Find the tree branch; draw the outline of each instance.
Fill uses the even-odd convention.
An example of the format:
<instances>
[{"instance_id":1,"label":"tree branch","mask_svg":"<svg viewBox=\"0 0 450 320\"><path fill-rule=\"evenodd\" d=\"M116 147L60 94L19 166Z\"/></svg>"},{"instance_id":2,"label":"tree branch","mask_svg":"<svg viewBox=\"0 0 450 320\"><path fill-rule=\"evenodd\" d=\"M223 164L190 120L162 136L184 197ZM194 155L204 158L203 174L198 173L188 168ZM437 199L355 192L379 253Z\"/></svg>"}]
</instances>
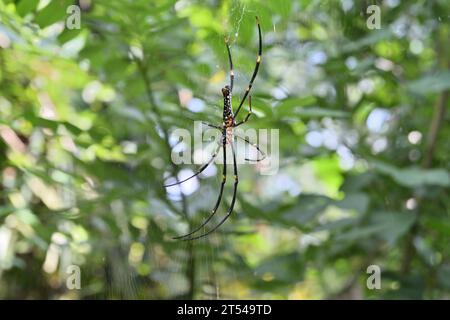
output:
<instances>
[{"instance_id":1,"label":"tree branch","mask_svg":"<svg viewBox=\"0 0 450 320\"><path fill-rule=\"evenodd\" d=\"M450 90L445 90L439 95L434 107L431 121L429 127L427 139L424 151L425 154L422 163L422 168L431 168L438 138L440 129L441 129L443 120L445 116L445 111L449 96ZM423 210L417 210L418 217L407 236L401 264L401 270L402 274L407 275L409 274L411 267L412 260L415 254L414 239L419 231L419 224L420 212ZM447 56L448 53L444 46L447 42L446 31L442 31L437 35L439 39L436 50L440 67L450 70L450 63ZM421 199L417 198L417 208L421 207L422 203Z\"/></svg>"},{"instance_id":2,"label":"tree branch","mask_svg":"<svg viewBox=\"0 0 450 320\"><path fill-rule=\"evenodd\" d=\"M163 137L162 138L162 142L169 155L172 151L169 140L168 130L164 123L152 89L151 82L149 78L147 64L145 60L141 60L137 57L133 55L134 60L136 63L142 79L144 83L147 97L150 104L150 107L156 118L157 122L161 129ZM188 252L188 257L185 272L189 282L189 287L186 298L191 300L194 299L196 288L196 259L193 241L189 241L187 250ZM183 215L187 221L190 229L192 228L188 213L188 205L186 197L180 187L181 200L182 206L181 213L178 209L176 211L178 215ZM171 161L169 161L171 168L171 174L175 177L177 184L180 181L177 174L178 170L176 164Z\"/></svg>"}]
</instances>

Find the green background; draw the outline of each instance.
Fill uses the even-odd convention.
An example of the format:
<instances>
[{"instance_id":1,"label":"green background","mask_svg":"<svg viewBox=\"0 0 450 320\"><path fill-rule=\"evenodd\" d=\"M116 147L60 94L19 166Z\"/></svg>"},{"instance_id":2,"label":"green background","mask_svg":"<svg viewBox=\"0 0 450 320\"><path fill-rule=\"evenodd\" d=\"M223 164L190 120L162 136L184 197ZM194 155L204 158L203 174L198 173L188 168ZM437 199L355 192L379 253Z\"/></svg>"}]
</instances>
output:
<instances>
[{"instance_id":1,"label":"green background","mask_svg":"<svg viewBox=\"0 0 450 320\"><path fill-rule=\"evenodd\" d=\"M444 0L428 1L279 1L156 1L81 1L81 29L70 30L65 27L70 1L2 0L0 10L0 298L55 299L174 299L178 298L355 299L448 299L450 295L449 127L450 49L450 3ZM238 198L233 216L214 234L195 242L175 241L171 238L200 223L209 214L218 192L221 178L219 173L197 179L180 194L163 189L164 178L195 166L178 166L171 164L172 132L178 128L193 129L191 118L220 124L222 111L220 88L229 80L224 36L230 37L236 73L234 103L239 102L253 70L257 45L255 14L260 17L263 35L263 60L253 93L254 114L245 127L279 129L280 167L276 175L262 175L255 166L241 164ZM381 270L381 290L369 290L366 285L368 265L378 265ZM80 266L81 290L71 290L66 286L69 265ZM367 28L367 7L374 4L380 7L381 29ZM227 204L232 199L229 185L224 194ZM224 215L225 204L218 213Z\"/></svg>"}]
</instances>

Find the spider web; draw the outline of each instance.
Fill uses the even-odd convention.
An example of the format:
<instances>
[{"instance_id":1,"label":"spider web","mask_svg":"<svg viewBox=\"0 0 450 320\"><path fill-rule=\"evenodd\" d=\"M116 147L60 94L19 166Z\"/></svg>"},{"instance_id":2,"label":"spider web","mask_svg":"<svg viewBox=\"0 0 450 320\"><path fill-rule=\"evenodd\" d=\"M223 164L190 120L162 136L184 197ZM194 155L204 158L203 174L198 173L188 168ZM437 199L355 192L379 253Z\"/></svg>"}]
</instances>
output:
<instances>
[{"instance_id":1,"label":"spider web","mask_svg":"<svg viewBox=\"0 0 450 320\"><path fill-rule=\"evenodd\" d=\"M226 234L216 231L204 238L195 240L195 246L203 248L197 251L197 264L196 268L197 286L197 298L210 299L218 299L235 298L234 294L223 283L238 283L238 277L236 272L233 268L227 270L227 272L223 272L223 264L222 260L225 252L230 246L230 241ZM238 59L239 53L239 48L238 44L240 30L245 17L252 14L246 5L237 1L233 1L229 16L230 21L226 22L230 27L225 35L229 38L233 58L235 77L235 89L240 98L242 97L245 87L250 79L251 71L246 68L241 68L242 64ZM200 198L204 197L209 200L206 208L196 215L193 224L194 227L202 223L207 217L217 197L221 178L221 166L217 166L217 177L208 190L204 191L201 185L197 192ZM227 169L228 178L221 203L214 219L201 229L198 234L207 232L212 227L223 217L229 206L231 191L229 186L232 176L232 169L229 165ZM229 82L229 71L228 60L225 59L216 65L217 72L224 69L226 72L222 86ZM218 46L223 46L223 57L226 58L226 47L224 44L223 36L217 36L216 41ZM188 250L190 244L182 240L181 245L184 250ZM220 105L217 112L221 122L222 106ZM188 261L180 259L180 264L186 264ZM230 231L230 227L224 224L225 229ZM216 157L221 159L222 152ZM227 153L227 160L232 155ZM221 95L217 95L221 102ZM194 197L190 202L196 201ZM202 184L206 183L203 179ZM236 214L236 207L234 214Z\"/></svg>"},{"instance_id":2,"label":"spider web","mask_svg":"<svg viewBox=\"0 0 450 320\"><path fill-rule=\"evenodd\" d=\"M159 260L151 258L153 276L168 289L167 298L184 297L189 287L189 282L186 276L190 262L189 253L195 251L195 298L218 299L237 298L228 283L238 283L240 279L236 270L228 268L221 261L223 257L228 255L232 245L229 237L219 230L204 238L196 240L193 244L185 241L174 241L168 238L167 243L177 248L175 255ZM239 1L232 1L229 16L230 20L225 22L229 27L226 35L230 40L233 57L235 76L235 91L238 98L242 98L254 67L254 60L249 64L244 63L239 58L241 51L240 45L242 40L240 36L243 24L246 19L253 20L257 12L248 8L246 4ZM107 271L111 278L106 295L112 298L120 296L124 298L140 298L141 282L136 280L132 269L122 258L125 247L118 246L114 261L110 264L112 269ZM191 217L196 217L193 221L193 227L202 223L206 217L217 196L220 180L215 180L206 191L201 185L194 195L188 197L189 208L188 213ZM223 49L223 60L218 62L217 69L225 69L226 75L222 84L228 83L228 62L226 58L226 49L223 39L223 35L218 35L215 40ZM153 237L149 236L148 250L151 257L160 257L162 251L160 242L151 242ZM230 190L224 193L217 215L220 219L229 205L230 196ZM209 200L204 208L197 205L198 199L203 197ZM152 203L153 210L164 210L164 204ZM175 216L169 216L175 224L186 224L182 220ZM208 225L198 232L204 233L218 221L211 221ZM227 184L229 189L232 178L232 170L229 166L228 171L229 178ZM252 44L255 58L257 50L257 42L254 38ZM222 225L226 231L234 228L233 223ZM239 117L246 112L244 106ZM152 233L152 226L148 226L148 232ZM221 101L220 91L218 91L218 101ZM221 115L222 111L221 106L217 113ZM151 283L148 291L154 290ZM220 169L216 176L221 176ZM235 206L234 215L238 213ZM121 212L119 207L116 212Z\"/></svg>"},{"instance_id":3,"label":"spider web","mask_svg":"<svg viewBox=\"0 0 450 320\"><path fill-rule=\"evenodd\" d=\"M171 263L158 262L157 268L167 273L168 268L169 276L163 281L169 289L168 297L179 297L184 298L190 286L189 272L188 270L192 261L189 253L195 253L195 273L194 278L196 298L211 299L217 299L236 298L232 288L228 284L237 284L239 280L238 273L232 268L224 268L223 256L228 256L227 252L233 250L229 236L219 231L229 231L235 229L235 225L225 223L216 231L204 238L196 240L192 243L185 241L176 241L169 239L177 249L174 255L169 258ZM240 32L244 21L253 21L257 12L250 10L246 4L239 1L232 1L229 13L229 21L224 21L224 25L228 25L226 36L230 39L235 75L235 84L236 98L242 98L254 67L254 59L252 55L252 63L248 64L239 59L242 54ZM178 206L177 193L184 192L188 202L188 213L192 222L191 228L194 228L202 223L207 217L217 198L221 179L221 166L217 166L216 178L203 179L193 178L198 181L194 191L188 192L181 187L171 188L174 203ZM222 200L216 215L208 224L198 231L198 234L204 233L217 224L224 216L230 204L233 175L232 167L228 166L227 171L228 177ZM223 35L217 35L215 40L217 47L223 48L223 54L216 66L216 72L225 71L226 75L217 86L224 86L229 80L229 69ZM205 106L218 115L215 122L210 119L201 119L212 123L221 122L222 106L222 97L218 88L217 93L217 106ZM188 231L186 221L178 217L172 216L172 223L186 227L179 234L183 234ZM257 48L257 42L254 38L251 43L254 48L254 55L256 58ZM151 246L150 251L157 253L158 248ZM240 117L246 113L244 105ZM236 206L231 218L237 214ZM184 170L186 166L180 165L179 169ZM130 291L135 286L130 282ZM221 161L222 153L217 156ZM231 154L227 154L227 158L231 159ZM206 148L210 150L215 148Z\"/></svg>"},{"instance_id":4,"label":"spider web","mask_svg":"<svg viewBox=\"0 0 450 320\"><path fill-rule=\"evenodd\" d=\"M241 273L227 263L226 269L224 269L223 257L235 249L235 244L228 235L227 231L248 231L248 229L239 229L241 222L232 218L239 214L239 206L236 204L231 218L216 231L206 237L195 241L200 246L205 248L198 260L197 275L198 279L197 298L214 299L228 299L239 298L236 294L239 290L239 282L243 281ZM236 98L234 102L234 112L236 107L236 102L242 99L254 69L257 50L257 32L253 31L253 36L246 45L240 36L244 21L248 29L248 22L252 22L250 26L256 30L255 16L260 16L260 13L250 8L244 3L234 0L230 9L229 20L225 22L229 27L226 35L229 39L233 61L235 75L233 92ZM229 80L229 68L226 50L222 34L216 37L217 45L223 48L222 60L216 66L217 70L225 70L226 74L220 86L227 84ZM223 217L230 204L230 180L232 180L232 171L230 165L227 172L228 176L227 184L228 188L228 195L226 186L222 200L216 215L219 219ZM217 174L218 178L212 186L214 192L206 197L210 202L205 209L209 209L216 199L221 175L220 169ZM199 225L207 218L210 211L207 210L198 215L194 227ZM218 220L214 219L201 229L198 234L207 232L211 228L215 226ZM273 16L271 21L275 32L279 17ZM243 106L239 118L245 115L248 101ZM186 242L183 242L184 248L188 248ZM227 159L231 159L231 154L227 154ZM222 106L220 106L220 117L222 112ZM241 176L243 170L238 168ZM241 59L246 56L250 59ZM233 256L231 259L240 259ZM218 94L221 100L222 96Z\"/></svg>"}]
</instances>

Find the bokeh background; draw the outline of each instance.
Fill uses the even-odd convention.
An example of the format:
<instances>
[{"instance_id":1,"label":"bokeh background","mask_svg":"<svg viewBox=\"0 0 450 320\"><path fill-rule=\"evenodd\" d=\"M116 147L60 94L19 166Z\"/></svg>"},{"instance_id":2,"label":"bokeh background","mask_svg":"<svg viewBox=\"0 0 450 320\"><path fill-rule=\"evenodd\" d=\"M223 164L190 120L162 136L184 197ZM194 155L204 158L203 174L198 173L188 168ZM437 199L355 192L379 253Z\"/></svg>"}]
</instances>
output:
<instances>
[{"instance_id":1,"label":"bokeh background","mask_svg":"<svg viewBox=\"0 0 450 320\"><path fill-rule=\"evenodd\" d=\"M307 0L291 1L97 0L1 0L0 9L0 298L39 299L207 299L228 298L303 299L448 299L450 295L449 127L450 49L450 3L445 0L325 1ZM180 189L161 187L168 176L189 174L195 165L176 166L170 160L172 148L185 149L171 134L178 128L193 130L192 118L220 124L222 111L220 88L228 81L224 36L230 37L236 72L235 104L242 95L253 70L257 45L255 14L261 18L264 52L260 72L254 86L253 107L255 113L246 127L280 129L280 168L276 175L262 175L254 165L241 165L238 198L233 216L213 235L190 243L170 239L203 221L213 206L221 178L218 164ZM67 7L79 3L81 10L81 29L67 29ZM365 286L370 264L381 268L381 290L370 290ZM366 25L369 5L379 5L382 28L371 30ZM81 290L71 290L66 286L71 264L81 269ZM228 185L224 198L229 204L231 191Z\"/></svg>"}]
</instances>

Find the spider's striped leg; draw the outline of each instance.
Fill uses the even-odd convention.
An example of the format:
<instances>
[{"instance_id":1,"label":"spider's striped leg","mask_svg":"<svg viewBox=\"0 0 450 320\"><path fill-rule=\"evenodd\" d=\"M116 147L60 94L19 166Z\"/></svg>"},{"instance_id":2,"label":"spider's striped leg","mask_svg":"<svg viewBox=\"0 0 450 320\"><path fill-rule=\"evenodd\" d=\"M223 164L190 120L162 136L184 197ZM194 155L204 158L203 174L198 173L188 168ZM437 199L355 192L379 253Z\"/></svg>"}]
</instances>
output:
<instances>
[{"instance_id":1,"label":"spider's striped leg","mask_svg":"<svg viewBox=\"0 0 450 320\"><path fill-rule=\"evenodd\" d=\"M239 126L244 123L248 121L249 118L252 114L252 107L251 100L251 96L250 94L248 98L249 102L249 110L245 118L241 121L236 124L235 127Z\"/></svg>"},{"instance_id":2,"label":"spider's striped leg","mask_svg":"<svg viewBox=\"0 0 450 320\"><path fill-rule=\"evenodd\" d=\"M258 54L256 59L256 63L254 71L248 86L240 103L235 113L235 117L237 116L250 91L252 87L254 81L258 72L261 61L262 49L262 40L261 29L258 17L256 17L257 24L259 36L259 45Z\"/></svg>"},{"instance_id":3,"label":"spider's striped leg","mask_svg":"<svg viewBox=\"0 0 450 320\"><path fill-rule=\"evenodd\" d=\"M208 231L198 236L182 239L185 240L194 240L199 239L206 236L210 234L216 230L229 218L233 211L236 199L237 188L238 182L238 175L236 157L234 148L233 141L230 141L231 150L232 150L233 159L233 163L234 177L235 181L234 184L233 195L231 203L226 215L225 216L217 225Z\"/></svg>"},{"instance_id":4,"label":"spider's striped leg","mask_svg":"<svg viewBox=\"0 0 450 320\"><path fill-rule=\"evenodd\" d=\"M209 217L199 226L187 234L180 236L174 237L174 239L179 239L183 238L188 237L197 232L203 227L214 217L215 213L216 213L221 201L224 189L224 186L226 182L227 169L226 156L226 133L224 130L223 135L223 142L222 146L223 152L223 171L222 180L221 184L218 198L214 207ZM190 238L188 239L182 239L185 240L190 240Z\"/></svg>"},{"instance_id":5,"label":"spider's striped leg","mask_svg":"<svg viewBox=\"0 0 450 320\"><path fill-rule=\"evenodd\" d=\"M174 183L163 185L165 187L169 187L173 186L178 185L187 181L193 178L198 175L202 172L213 162L219 151L220 147L220 144L216 149L210 160L206 163L195 173L189 177L183 180Z\"/></svg>"},{"instance_id":6,"label":"spider's striped leg","mask_svg":"<svg viewBox=\"0 0 450 320\"><path fill-rule=\"evenodd\" d=\"M241 137L237 135L234 135L235 137L244 141L253 147L257 149L257 151L261 154L262 158L254 159L245 158L246 161L257 162L264 160L266 158L266 154L261 150L257 144L251 143L248 139Z\"/></svg>"},{"instance_id":7,"label":"spider's striped leg","mask_svg":"<svg viewBox=\"0 0 450 320\"><path fill-rule=\"evenodd\" d=\"M233 88L234 78L234 72L232 58L230 49L229 44L229 39L227 38L225 38L225 40L227 51L230 67L230 89L232 93Z\"/></svg>"}]
</instances>

